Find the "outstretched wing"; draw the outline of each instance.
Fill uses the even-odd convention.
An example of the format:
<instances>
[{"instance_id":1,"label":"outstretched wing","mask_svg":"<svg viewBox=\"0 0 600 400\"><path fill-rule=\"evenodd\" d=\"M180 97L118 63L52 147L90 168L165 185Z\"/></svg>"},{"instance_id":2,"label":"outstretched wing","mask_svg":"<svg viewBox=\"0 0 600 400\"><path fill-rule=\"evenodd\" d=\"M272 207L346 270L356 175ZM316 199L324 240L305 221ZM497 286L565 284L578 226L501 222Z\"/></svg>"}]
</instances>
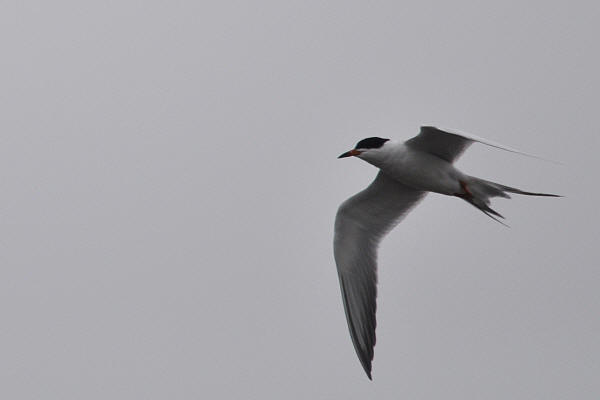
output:
<instances>
[{"instance_id":1,"label":"outstretched wing","mask_svg":"<svg viewBox=\"0 0 600 400\"><path fill-rule=\"evenodd\" d=\"M455 161L473 142L477 142L508 151L536 158L541 158L534 155L528 154L507 146L472 135L453 130L442 130L432 126L423 126L418 135L405 142L408 146L421 151L433 154L451 163Z\"/></svg>"},{"instance_id":2,"label":"outstretched wing","mask_svg":"<svg viewBox=\"0 0 600 400\"><path fill-rule=\"evenodd\" d=\"M354 347L367 376L371 379L371 365L374 353L376 320L377 247L382 237L398 223L404 215L422 199L426 193L406 186L379 172L376 178L367 188L346 200L339 208L336 216L334 242L334 254L337 266L343 301L349 329Z\"/></svg>"}]
</instances>

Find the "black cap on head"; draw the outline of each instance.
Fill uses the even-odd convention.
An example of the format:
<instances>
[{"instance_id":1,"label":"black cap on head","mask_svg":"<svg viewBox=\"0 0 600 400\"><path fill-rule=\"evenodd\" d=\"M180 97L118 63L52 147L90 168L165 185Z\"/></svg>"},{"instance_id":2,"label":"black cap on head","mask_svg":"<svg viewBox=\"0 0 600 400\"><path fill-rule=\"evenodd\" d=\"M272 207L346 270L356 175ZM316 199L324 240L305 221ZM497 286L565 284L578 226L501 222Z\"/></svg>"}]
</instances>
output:
<instances>
[{"instance_id":1,"label":"black cap on head","mask_svg":"<svg viewBox=\"0 0 600 400\"><path fill-rule=\"evenodd\" d=\"M372 137L361 140L357 143L355 149L373 149L382 147L384 143L388 141L389 139L382 138L376 137Z\"/></svg>"}]
</instances>

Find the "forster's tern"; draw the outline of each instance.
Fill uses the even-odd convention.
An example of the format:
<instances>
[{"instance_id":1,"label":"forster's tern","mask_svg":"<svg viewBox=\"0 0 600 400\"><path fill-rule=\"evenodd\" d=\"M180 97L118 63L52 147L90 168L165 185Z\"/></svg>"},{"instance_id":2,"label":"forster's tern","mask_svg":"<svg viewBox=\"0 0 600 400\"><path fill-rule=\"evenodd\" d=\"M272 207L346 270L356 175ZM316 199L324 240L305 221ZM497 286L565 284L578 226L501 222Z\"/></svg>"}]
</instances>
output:
<instances>
[{"instance_id":1,"label":"forster's tern","mask_svg":"<svg viewBox=\"0 0 600 400\"><path fill-rule=\"evenodd\" d=\"M376 137L367 138L358 142L355 148L338 157L342 158L354 156L362 159L380 169L374 181L365 189L346 200L339 208L335 219L334 253L348 325L354 347L367 376L371 379L371 367L374 353L376 320L377 247L382 237L389 231L430 191L463 199L496 221L503 216L488 206L492 197L510 198L507 193L536 196L560 197L552 194L528 192L464 174L453 166L453 162L475 141L509 151L524 154L514 149L468 134L424 126L418 135L403 143Z\"/></svg>"}]
</instances>

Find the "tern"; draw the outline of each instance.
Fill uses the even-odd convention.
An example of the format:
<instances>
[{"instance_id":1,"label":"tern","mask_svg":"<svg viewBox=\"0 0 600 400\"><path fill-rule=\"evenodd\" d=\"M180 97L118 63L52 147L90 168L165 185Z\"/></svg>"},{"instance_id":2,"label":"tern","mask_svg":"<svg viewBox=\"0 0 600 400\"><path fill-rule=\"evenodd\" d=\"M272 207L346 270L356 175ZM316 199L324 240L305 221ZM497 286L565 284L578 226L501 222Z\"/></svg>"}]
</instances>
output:
<instances>
[{"instance_id":1,"label":"tern","mask_svg":"<svg viewBox=\"0 0 600 400\"><path fill-rule=\"evenodd\" d=\"M371 370L376 338L377 250L380 240L415 206L430 192L457 197L469 203L498 222L504 217L489 206L491 197L511 198L508 193L533 196L561 197L553 194L528 192L468 175L458 170L453 164L472 143L477 142L512 152L529 155L509 147L471 135L452 130L443 130L430 126L423 126L418 135L404 142L398 142L383 138L371 137L359 141L353 149L342 154L337 158L357 157L379 168L377 176L367 188L351 197L342 203L336 214L334 234L334 256L337 268L346 318L354 348L368 378L372 380Z\"/></svg>"}]
</instances>

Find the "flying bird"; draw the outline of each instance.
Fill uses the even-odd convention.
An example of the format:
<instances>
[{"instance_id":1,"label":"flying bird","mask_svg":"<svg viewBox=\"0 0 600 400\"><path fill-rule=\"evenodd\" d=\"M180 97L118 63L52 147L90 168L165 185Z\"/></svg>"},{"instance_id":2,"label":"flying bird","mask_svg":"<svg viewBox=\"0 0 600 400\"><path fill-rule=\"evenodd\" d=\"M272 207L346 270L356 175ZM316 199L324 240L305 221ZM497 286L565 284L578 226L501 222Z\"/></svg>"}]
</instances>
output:
<instances>
[{"instance_id":1,"label":"flying bird","mask_svg":"<svg viewBox=\"0 0 600 400\"><path fill-rule=\"evenodd\" d=\"M418 135L405 142L398 142L383 138L371 137L359 141L353 149L342 154L337 158L357 157L379 168L377 176L367 188L346 200L338 209L335 221L334 252L347 322L353 344L363 368L370 380L376 339L377 248L382 237L398 224L402 218L430 192L457 197L464 200L498 222L504 217L490 207L490 198L497 197L511 198L508 193L535 196L561 197L553 194L528 192L468 175L458 170L453 164L472 143L477 142L505 150L528 155L512 148L471 135L455 131L443 130L430 126L423 126Z\"/></svg>"}]
</instances>

